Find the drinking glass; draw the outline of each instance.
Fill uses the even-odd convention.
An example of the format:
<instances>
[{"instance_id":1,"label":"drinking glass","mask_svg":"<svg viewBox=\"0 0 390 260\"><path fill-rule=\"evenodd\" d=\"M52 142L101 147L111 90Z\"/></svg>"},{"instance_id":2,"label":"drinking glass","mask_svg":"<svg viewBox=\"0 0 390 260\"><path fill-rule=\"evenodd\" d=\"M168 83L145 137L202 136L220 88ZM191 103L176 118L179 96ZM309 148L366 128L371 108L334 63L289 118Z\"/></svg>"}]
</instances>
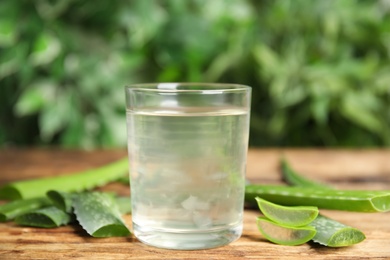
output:
<instances>
[{"instance_id":1,"label":"drinking glass","mask_svg":"<svg viewBox=\"0 0 390 260\"><path fill-rule=\"evenodd\" d=\"M162 248L185 250L205 249L225 245L241 237L243 225L243 211L245 184L245 174L248 143L251 87L235 84L192 83L152 83L126 86L126 101L132 211L133 233L138 239L146 244Z\"/></svg>"}]
</instances>

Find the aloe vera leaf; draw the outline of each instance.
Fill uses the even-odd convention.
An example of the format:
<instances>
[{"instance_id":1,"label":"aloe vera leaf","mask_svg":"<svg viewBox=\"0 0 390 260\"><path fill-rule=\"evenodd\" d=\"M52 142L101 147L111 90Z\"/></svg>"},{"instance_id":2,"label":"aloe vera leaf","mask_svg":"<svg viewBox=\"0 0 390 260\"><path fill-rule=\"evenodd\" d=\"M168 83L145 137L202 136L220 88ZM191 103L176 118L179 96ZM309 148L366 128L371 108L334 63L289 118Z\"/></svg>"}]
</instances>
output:
<instances>
[{"instance_id":1,"label":"aloe vera leaf","mask_svg":"<svg viewBox=\"0 0 390 260\"><path fill-rule=\"evenodd\" d=\"M309 206L284 206L273 203L260 198L256 196L256 200L261 211L266 217L274 222L285 225L293 227L303 226L307 225L311 222L317 217L319 212L317 207Z\"/></svg>"},{"instance_id":2,"label":"aloe vera leaf","mask_svg":"<svg viewBox=\"0 0 390 260\"><path fill-rule=\"evenodd\" d=\"M38 198L19 200L14 201L6 203L7 204L0 205L0 222L3 222L11 220L15 218L20 215L24 214L33 210L35 210L48 205L50 204L50 201L45 197L41 197L43 198Z\"/></svg>"},{"instance_id":3,"label":"aloe vera leaf","mask_svg":"<svg viewBox=\"0 0 390 260\"><path fill-rule=\"evenodd\" d=\"M65 212L70 213L72 213L72 209L73 199L74 194L72 193L58 191L54 190L51 190L47 192L47 194L48 198L52 201L53 205Z\"/></svg>"},{"instance_id":4,"label":"aloe vera leaf","mask_svg":"<svg viewBox=\"0 0 390 260\"><path fill-rule=\"evenodd\" d=\"M316 233L316 229L312 226L292 227L274 222L270 220L265 217L257 217L257 224L258 228L265 238L274 243L284 245L288 245L293 246L303 244L309 241L314 237Z\"/></svg>"},{"instance_id":5,"label":"aloe vera leaf","mask_svg":"<svg viewBox=\"0 0 390 260\"><path fill-rule=\"evenodd\" d=\"M314 181L304 177L300 174L295 171L289 164L286 159L282 159L280 164L281 168L282 175L285 181L291 185L292 185L317 188L324 189L334 189L334 188L327 184L316 181Z\"/></svg>"},{"instance_id":6,"label":"aloe vera leaf","mask_svg":"<svg viewBox=\"0 0 390 260\"><path fill-rule=\"evenodd\" d=\"M97 192L83 192L75 195L73 205L75 214L77 219L80 224L91 236L96 237L126 236L130 234L129 230L126 226L122 218L118 207L112 198L112 197L106 194Z\"/></svg>"},{"instance_id":7,"label":"aloe vera leaf","mask_svg":"<svg viewBox=\"0 0 390 260\"><path fill-rule=\"evenodd\" d=\"M313 221L310 225L314 227L317 231L316 235L312 239L313 241L329 247L340 247L353 245L358 243L362 241L366 238L363 232L357 229L343 224L328 218L324 216L320 215Z\"/></svg>"},{"instance_id":8,"label":"aloe vera leaf","mask_svg":"<svg viewBox=\"0 0 390 260\"><path fill-rule=\"evenodd\" d=\"M25 226L39 227L48 228L58 227L62 225L65 225L71 222L72 218L70 214L61 210L54 206L51 206L39 209L26 213L15 218L15 223Z\"/></svg>"},{"instance_id":9,"label":"aloe vera leaf","mask_svg":"<svg viewBox=\"0 0 390 260\"><path fill-rule=\"evenodd\" d=\"M131 213L131 201L130 197L125 197L119 196L121 197L116 197L114 198L119 210L121 214L126 214Z\"/></svg>"},{"instance_id":10,"label":"aloe vera leaf","mask_svg":"<svg viewBox=\"0 0 390 260\"><path fill-rule=\"evenodd\" d=\"M40 197L45 196L46 192L50 190L55 190L67 192L87 190L87 189L91 189L97 186L101 186L111 181L113 181L123 176L128 170L128 158L123 158L112 163L93 169L78 172L71 174L45 178L19 181L8 184L0 188L0 199L22 199Z\"/></svg>"},{"instance_id":11,"label":"aloe vera leaf","mask_svg":"<svg viewBox=\"0 0 390 260\"><path fill-rule=\"evenodd\" d=\"M259 197L277 204L289 206L315 206L319 208L328 209L362 212L384 212L390 210L390 191L381 191L377 190L373 191L353 190L330 190L307 187L271 186L272 185L247 185L245 191L245 200L249 203L253 203L256 197Z\"/></svg>"},{"instance_id":12,"label":"aloe vera leaf","mask_svg":"<svg viewBox=\"0 0 390 260\"><path fill-rule=\"evenodd\" d=\"M348 246L359 243L365 239L365 236L363 232L357 229L343 224L337 221L330 218L324 216L320 214L310 225L316 228L317 232L313 240L313 241L329 247L337 247ZM286 181L291 184L303 187L315 187L321 189L333 189L333 187L317 182L308 179L302 176L291 168L286 161L282 161L282 171Z\"/></svg>"},{"instance_id":13,"label":"aloe vera leaf","mask_svg":"<svg viewBox=\"0 0 390 260\"><path fill-rule=\"evenodd\" d=\"M52 190L47 193L47 195L55 206L64 211L68 213L72 213L73 211L73 199L75 195L75 193L62 192L53 190ZM124 196L117 196L113 192L113 194L107 192L103 192L113 198L118 206L120 212L123 214L131 213L131 202L130 197Z\"/></svg>"}]
</instances>

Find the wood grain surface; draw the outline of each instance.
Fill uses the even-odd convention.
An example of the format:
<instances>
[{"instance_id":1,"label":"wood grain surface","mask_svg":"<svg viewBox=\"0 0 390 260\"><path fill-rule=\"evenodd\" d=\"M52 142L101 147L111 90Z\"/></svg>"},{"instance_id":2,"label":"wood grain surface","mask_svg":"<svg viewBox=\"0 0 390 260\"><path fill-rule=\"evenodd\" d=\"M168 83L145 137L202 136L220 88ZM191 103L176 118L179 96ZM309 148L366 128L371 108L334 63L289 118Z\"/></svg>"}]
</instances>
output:
<instances>
[{"instance_id":1,"label":"wood grain surface","mask_svg":"<svg viewBox=\"0 0 390 260\"><path fill-rule=\"evenodd\" d=\"M343 248L328 248L310 242L300 246L284 246L272 244L264 239L257 229L255 219L260 213L256 210L245 209L244 218L244 232L240 239L226 246L213 249L193 251L180 251L160 249L144 245L132 236L125 238L91 238L78 225L49 229L45 229L16 226L13 222L0 223L0 259L150 259L314 259L390 259L390 213L361 213L325 210L320 211L325 215L362 230L368 238L360 244ZM390 189L390 150L330 150L308 149L269 149L259 150L251 149L248 155L247 176L252 182L266 184L281 184L278 162L282 155L286 156L294 168L308 177L329 183L337 187L351 189ZM0 151L0 185L12 181L38 177L59 175L103 165L127 155L125 150L84 151L43 149L13 150L9 149ZM114 190L122 194L129 194L129 188L125 185L114 183L101 188L105 190ZM131 228L131 215L125 215L126 222Z\"/></svg>"}]
</instances>

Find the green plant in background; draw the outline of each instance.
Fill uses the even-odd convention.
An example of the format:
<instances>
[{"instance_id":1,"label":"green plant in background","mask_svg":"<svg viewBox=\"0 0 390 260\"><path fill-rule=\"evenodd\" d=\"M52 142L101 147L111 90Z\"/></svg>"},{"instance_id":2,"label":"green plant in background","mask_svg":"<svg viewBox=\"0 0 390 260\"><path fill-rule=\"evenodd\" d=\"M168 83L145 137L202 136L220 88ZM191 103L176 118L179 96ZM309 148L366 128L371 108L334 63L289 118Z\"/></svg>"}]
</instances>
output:
<instances>
[{"instance_id":1,"label":"green plant in background","mask_svg":"<svg viewBox=\"0 0 390 260\"><path fill-rule=\"evenodd\" d=\"M273 12L268 15L269 19L267 25L273 29L263 33L262 42L253 47L254 58L259 68L259 77L268 87L267 94L272 103L268 122L259 118L253 126L268 130L270 135L275 137L276 142L300 144L351 145L389 145L389 107L389 65L387 61L390 49L387 31L390 27L389 7L383 2L361 1L319 1L309 4L304 1L276 1L273 6ZM272 18L278 16L278 24ZM307 134L302 134L304 130Z\"/></svg>"},{"instance_id":2,"label":"green plant in background","mask_svg":"<svg viewBox=\"0 0 390 260\"><path fill-rule=\"evenodd\" d=\"M121 145L125 139L123 85L139 79L134 75L142 58L138 51L133 51L124 35L119 37L121 18L119 14L121 7L119 1L94 3L89 1L21 1L7 1L1 3L2 21L9 24L10 40L2 47L0 80L3 86L1 98L9 105L5 107L14 115L4 119L3 138L12 138L14 142L29 142L41 144L58 143L65 146L87 147ZM34 122L24 126L22 122L28 120ZM31 140L23 140L27 135ZM36 140L34 134L40 134Z\"/></svg>"},{"instance_id":3,"label":"green plant in background","mask_svg":"<svg viewBox=\"0 0 390 260\"><path fill-rule=\"evenodd\" d=\"M306 1L302 0L264 1L219 0L213 1L200 0L124 1L49 0L21 1L4 0L0 5L0 145L55 145L86 148L126 146L124 85L137 82L180 81L234 82L252 85L253 91L250 145L257 146L390 146L390 35L390 5L386 1L330 0Z\"/></svg>"}]
</instances>

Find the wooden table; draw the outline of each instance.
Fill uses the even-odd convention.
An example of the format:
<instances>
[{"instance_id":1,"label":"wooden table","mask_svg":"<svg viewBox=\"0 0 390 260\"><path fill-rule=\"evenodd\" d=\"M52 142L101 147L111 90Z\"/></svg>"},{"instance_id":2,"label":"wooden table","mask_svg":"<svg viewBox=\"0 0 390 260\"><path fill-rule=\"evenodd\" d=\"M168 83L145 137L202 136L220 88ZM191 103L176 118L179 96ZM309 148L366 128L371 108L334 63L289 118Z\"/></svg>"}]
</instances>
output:
<instances>
[{"instance_id":1,"label":"wooden table","mask_svg":"<svg viewBox=\"0 0 390 260\"><path fill-rule=\"evenodd\" d=\"M266 241L258 231L255 222L259 212L255 210L245 210L243 237L229 245L214 249L194 251L179 251L159 249L142 244L133 237L121 238L90 238L79 226L66 226L54 229L43 229L17 226L12 222L0 223L0 259L134 259L282 259L286 258L297 259L390 259L390 213L362 213L322 210L323 214L361 230L366 234L367 239L358 245L342 248L329 248L310 243L299 246L286 246L276 245ZM357 189L390 189L390 150L343 150L289 149L283 150L271 149L257 150L251 149L248 156L247 176L251 181L266 184L276 184L281 183L278 167L278 160L283 153L295 169L308 177L327 182L340 188ZM29 150L0 150L0 185L10 181L45 176L57 175L72 172L102 165L126 155L124 150L95 151L89 152L83 151L33 149ZM129 194L128 187L114 183L103 188L118 191L123 194ZM130 225L132 216L125 216L126 222Z\"/></svg>"}]
</instances>

